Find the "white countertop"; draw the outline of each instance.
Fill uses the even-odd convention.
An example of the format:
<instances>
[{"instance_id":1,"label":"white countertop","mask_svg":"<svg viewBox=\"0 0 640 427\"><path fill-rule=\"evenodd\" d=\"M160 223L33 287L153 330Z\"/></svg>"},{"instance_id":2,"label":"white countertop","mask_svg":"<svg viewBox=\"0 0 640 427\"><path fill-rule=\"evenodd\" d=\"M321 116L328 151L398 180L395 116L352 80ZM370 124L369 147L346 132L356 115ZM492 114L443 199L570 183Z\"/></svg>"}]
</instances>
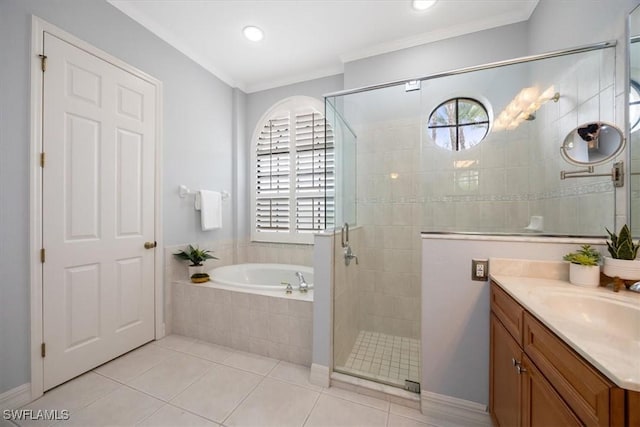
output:
<instances>
[{"instance_id":1,"label":"white countertop","mask_svg":"<svg viewBox=\"0 0 640 427\"><path fill-rule=\"evenodd\" d=\"M611 288L587 288L576 286L561 280L525 277L496 274L490 277L496 282L511 296L566 343L618 386L629 390L640 391L640 309L640 294L624 290L615 294Z\"/></svg>"}]
</instances>

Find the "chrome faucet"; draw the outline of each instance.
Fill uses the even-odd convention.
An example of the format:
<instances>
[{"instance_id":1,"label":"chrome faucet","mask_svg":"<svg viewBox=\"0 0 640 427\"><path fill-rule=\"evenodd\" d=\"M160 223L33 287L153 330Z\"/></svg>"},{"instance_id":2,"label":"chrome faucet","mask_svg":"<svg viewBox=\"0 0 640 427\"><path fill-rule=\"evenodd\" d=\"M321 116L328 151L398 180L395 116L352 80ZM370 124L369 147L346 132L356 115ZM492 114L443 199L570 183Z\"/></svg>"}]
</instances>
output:
<instances>
[{"instance_id":1,"label":"chrome faucet","mask_svg":"<svg viewBox=\"0 0 640 427\"><path fill-rule=\"evenodd\" d=\"M307 292L309 287L305 280L303 275L302 272L299 271L295 273L295 274L299 281L299 291L303 293L305 293Z\"/></svg>"},{"instance_id":2,"label":"chrome faucet","mask_svg":"<svg viewBox=\"0 0 640 427\"><path fill-rule=\"evenodd\" d=\"M351 260L355 259L355 262L357 266L359 263L358 258L352 250L351 246L349 245L348 244L344 250L344 253L345 265L349 267Z\"/></svg>"}]
</instances>

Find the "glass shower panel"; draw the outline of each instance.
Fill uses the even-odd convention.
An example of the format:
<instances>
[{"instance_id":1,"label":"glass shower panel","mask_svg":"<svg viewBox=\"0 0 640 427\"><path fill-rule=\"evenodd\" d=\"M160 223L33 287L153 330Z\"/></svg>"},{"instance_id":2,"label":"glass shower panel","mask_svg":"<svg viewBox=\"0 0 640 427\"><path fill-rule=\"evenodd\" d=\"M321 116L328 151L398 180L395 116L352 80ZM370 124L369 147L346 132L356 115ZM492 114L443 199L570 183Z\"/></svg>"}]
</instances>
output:
<instances>
[{"instance_id":1,"label":"glass shower panel","mask_svg":"<svg viewBox=\"0 0 640 427\"><path fill-rule=\"evenodd\" d=\"M420 91L405 91L405 85L328 99L327 102L358 137L351 139L351 133L345 133L343 138L336 138L337 149L345 162L343 179L349 181L337 184L343 188L355 189L355 204L345 203L343 211L350 225L349 245L360 261L345 266L341 235L337 234L335 243L334 300L334 367L335 371L407 389L407 381L420 383L420 232L417 185L420 160Z\"/></svg>"},{"instance_id":2,"label":"glass shower panel","mask_svg":"<svg viewBox=\"0 0 640 427\"><path fill-rule=\"evenodd\" d=\"M420 335L421 303L421 232L456 232L602 236L605 227L614 227L615 188L609 176L595 176L610 171L614 160L595 167L593 176L562 180L560 172L581 169L562 160L559 150L566 135L581 123L599 121L615 123L615 48L603 49L422 80L420 90L406 91L403 84L326 98L326 114L335 129L337 170L337 227L346 222L350 224L349 242L344 242L346 233L335 233L333 309L334 371L417 391L421 377ZM358 256L345 263L345 250Z\"/></svg>"},{"instance_id":3,"label":"glass shower panel","mask_svg":"<svg viewBox=\"0 0 640 427\"><path fill-rule=\"evenodd\" d=\"M418 185L421 201L421 224L423 231L493 233L541 233L553 235L601 236L614 225L615 189L610 177L605 176L560 180L560 172L583 169L563 160L558 151L566 135L580 124L597 121L614 123L614 78L615 48L599 50L488 69L423 81L421 93L421 173ZM483 104L490 115L490 129L483 141L469 148L457 151L446 148L436 142L440 129L429 128L429 116L443 102L455 97L470 97ZM595 174L610 172L613 160L596 167ZM472 127L461 118L460 134ZM551 98L556 94L560 95L557 101Z\"/></svg>"},{"instance_id":4,"label":"glass shower panel","mask_svg":"<svg viewBox=\"0 0 640 427\"><path fill-rule=\"evenodd\" d=\"M329 126L333 129L335 145L334 159L335 163L335 226L338 227L345 223L356 225L356 171L357 167L356 160L356 146L357 136L332 102L341 102L341 99L327 98L325 105L325 115Z\"/></svg>"}]
</instances>

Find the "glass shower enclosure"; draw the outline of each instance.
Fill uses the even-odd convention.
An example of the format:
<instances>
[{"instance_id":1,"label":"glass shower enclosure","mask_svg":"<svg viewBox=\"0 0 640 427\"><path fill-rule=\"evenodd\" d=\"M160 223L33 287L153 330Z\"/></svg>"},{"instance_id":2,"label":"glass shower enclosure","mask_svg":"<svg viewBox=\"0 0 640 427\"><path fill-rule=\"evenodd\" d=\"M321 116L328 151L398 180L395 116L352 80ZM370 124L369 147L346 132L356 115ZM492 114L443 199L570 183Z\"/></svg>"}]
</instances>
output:
<instances>
[{"instance_id":1,"label":"glass shower enclosure","mask_svg":"<svg viewBox=\"0 0 640 427\"><path fill-rule=\"evenodd\" d=\"M615 187L609 177L596 177L560 180L560 171L577 169L560 158L559 148L565 136L580 123L599 121L615 123L614 48L605 45L595 48L487 66L364 90L347 91L325 97L325 114L335 136L336 186L335 191L336 219L333 302L333 371L414 391L420 391L423 346L436 346L440 343L421 343L422 256L421 232L602 236L605 228L614 226ZM613 160L596 168L595 172L610 170ZM346 223L349 227L348 238L337 230ZM348 249L353 257L344 258Z\"/></svg>"}]
</instances>

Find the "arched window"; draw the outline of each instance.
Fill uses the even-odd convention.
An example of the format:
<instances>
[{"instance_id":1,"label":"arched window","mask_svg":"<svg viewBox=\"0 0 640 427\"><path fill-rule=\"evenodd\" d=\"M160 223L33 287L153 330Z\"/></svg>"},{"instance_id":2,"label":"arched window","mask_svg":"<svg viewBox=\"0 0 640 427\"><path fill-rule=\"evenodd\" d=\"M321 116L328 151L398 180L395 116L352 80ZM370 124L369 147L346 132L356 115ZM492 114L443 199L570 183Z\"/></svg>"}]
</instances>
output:
<instances>
[{"instance_id":1,"label":"arched window","mask_svg":"<svg viewBox=\"0 0 640 427\"><path fill-rule=\"evenodd\" d=\"M431 137L438 146L453 151L458 151L470 148L476 145L486 137L489 129L489 116L486 109L482 103L472 98L454 98L446 101L436 107L429 116L428 126Z\"/></svg>"},{"instance_id":2,"label":"arched window","mask_svg":"<svg viewBox=\"0 0 640 427\"><path fill-rule=\"evenodd\" d=\"M323 114L323 104L314 98L304 97L292 97L277 103L263 116L254 133L253 159L252 240L257 241L296 243L313 243L313 234L333 226L334 210L334 142L333 133Z\"/></svg>"}]
</instances>

